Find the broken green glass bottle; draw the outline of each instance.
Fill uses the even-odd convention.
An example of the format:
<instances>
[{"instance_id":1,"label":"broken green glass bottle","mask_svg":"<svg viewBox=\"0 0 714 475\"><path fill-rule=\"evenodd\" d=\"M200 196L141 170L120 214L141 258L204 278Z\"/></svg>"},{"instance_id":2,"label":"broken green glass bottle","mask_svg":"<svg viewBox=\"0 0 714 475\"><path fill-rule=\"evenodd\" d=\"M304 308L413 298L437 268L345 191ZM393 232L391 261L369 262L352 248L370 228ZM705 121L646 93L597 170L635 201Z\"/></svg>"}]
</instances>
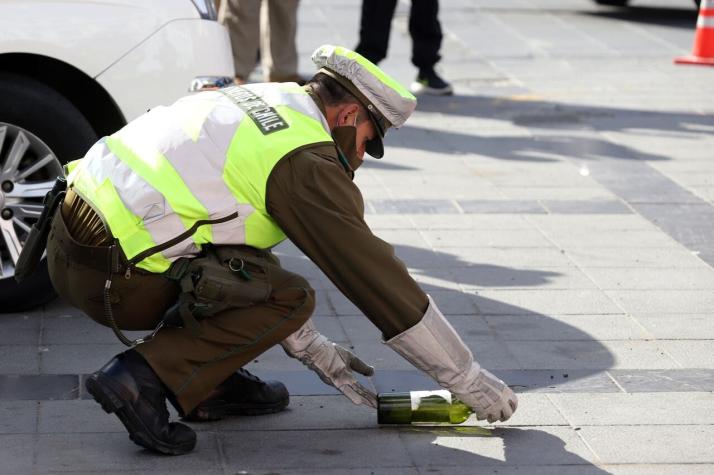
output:
<instances>
[{"instance_id":1,"label":"broken green glass bottle","mask_svg":"<svg viewBox=\"0 0 714 475\"><path fill-rule=\"evenodd\" d=\"M378 394L378 424L460 424L467 420L473 412L471 408L457 399L448 390L437 390L433 391L416 391Z\"/></svg>"}]
</instances>

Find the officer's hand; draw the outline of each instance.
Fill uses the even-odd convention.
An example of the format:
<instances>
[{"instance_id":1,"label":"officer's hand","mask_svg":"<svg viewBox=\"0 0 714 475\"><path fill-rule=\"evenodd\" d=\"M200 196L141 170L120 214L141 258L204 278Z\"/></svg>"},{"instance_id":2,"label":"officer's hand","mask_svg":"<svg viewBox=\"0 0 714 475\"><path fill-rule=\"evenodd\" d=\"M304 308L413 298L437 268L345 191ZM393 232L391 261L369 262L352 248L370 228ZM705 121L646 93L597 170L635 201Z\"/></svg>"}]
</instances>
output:
<instances>
[{"instance_id":1,"label":"officer's hand","mask_svg":"<svg viewBox=\"0 0 714 475\"><path fill-rule=\"evenodd\" d=\"M348 350L331 342L316 330L310 319L306 324L283 341L281 345L288 355L297 359L317 373L322 381L336 388L357 405L363 404L376 408L377 404L376 395L357 381L353 373L355 371L366 376L371 376L375 370Z\"/></svg>"},{"instance_id":2,"label":"officer's hand","mask_svg":"<svg viewBox=\"0 0 714 475\"><path fill-rule=\"evenodd\" d=\"M510 418L517 408L518 402L516 395L505 383L487 370L480 369L475 379L469 386L469 392L465 393L455 393L456 397L463 402L473 408L478 420L486 420L490 423L498 421L505 421Z\"/></svg>"}]
</instances>

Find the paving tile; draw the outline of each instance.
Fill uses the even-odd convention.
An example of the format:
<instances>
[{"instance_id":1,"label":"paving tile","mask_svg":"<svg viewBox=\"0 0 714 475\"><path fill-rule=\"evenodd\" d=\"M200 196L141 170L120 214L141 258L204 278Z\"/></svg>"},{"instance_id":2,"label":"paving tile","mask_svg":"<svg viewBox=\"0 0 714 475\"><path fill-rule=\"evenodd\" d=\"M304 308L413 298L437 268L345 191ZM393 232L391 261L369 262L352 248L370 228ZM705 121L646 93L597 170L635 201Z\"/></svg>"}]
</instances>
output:
<instances>
[{"instance_id":1,"label":"paving tile","mask_svg":"<svg viewBox=\"0 0 714 475\"><path fill-rule=\"evenodd\" d=\"M632 318L626 315L553 315L545 316L536 314L511 316L505 315L486 316L484 317L490 328L504 340L544 341L573 340L589 341L596 340L636 340L646 338L650 336Z\"/></svg>"},{"instance_id":2,"label":"paving tile","mask_svg":"<svg viewBox=\"0 0 714 475\"><path fill-rule=\"evenodd\" d=\"M659 289L666 290L714 290L714 269L704 267L689 269L656 269L624 268L616 267L614 268L599 268L585 269L585 271L601 289L610 290L655 290Z\"/></svg>"},{"instance_id":3,"label":"paving tile","mask_svg":"<svg viewBox=\"0 0 714 475\"><path fill-rule=\"evenodd\" d=\"M599 468L594 465L544 465L536 466L528 464L523 465L503 466L502 465L488 466L478 466L478 474L497 475L522 475L524 474L535 475L608 475L612 473L610 467L605 467ZM438 473L445 475L462 475L474 469L474 465L460 466L439 467ZM434 468L428 468L419 473L426 475L433 472Z\"/></svg>"},{"instance_id":4,"label":"paving tile","mask_svg":"<svg viewBox=\"0 0 714 475\"><path fill-rule=\"evenodd\" d=\"M613 368L644 369L673 369L679 367L676 361L671 358L665 351L661 342L641 341L630 341L524 341L507 341L506 345L524 369L546 369L553 368L576 369L608 369Z\"/></svg>"},{"instance_id":5,"label":"paving tile","mask_svg":"<svg viewBox=\"0 0 714 475\"><path fill-rule=\"evenodd\" d=\"M221 469L221 459L215 435L210 433L201 433L195 451L180 457L161 457L142 448L130 441L126 433L73 433L69 434L40 434L35 445L37 452L37 472L55 471L59 472L74 471L92 471L102 473L137 470L146 471L179 471L195 473Z\"/></svg>"},{"instance_id":6,"label":"paving tile","mask_svg":"<svg viewBox=\"0 0 714 475\"><path fill-rule=\"evenodd\" d=\"M452 273L465 290L495 288L524 288L537 287L541 289L595 289L596 287L592 280L576 267L553 267L546 270L530 269L519 269L487 265L475 265L475 266L453 269Z\"/></svg>"},{"instance_id":7,"label":"paving tile","mask_svg":"<svg viewBox=\"0 0 714 475\"><path fill-rule=\"evenodd\" d=\"M127 349L118 340L113 344L82 344L48 345L41 348L41 366L43 374L79 374L77 373L89 374L97 370L117 354Z\"/></svg>"},{"instance_id":8,"label":"paving tile","mask_svg":"<svg viewBox=\"0 0 714 475\"><path fill-rule=\"evenodd\" d=\"M567 250L576 249L585 249L593 247L600 248L606 247L619 248L664 247L677 245L673 239L660 231L636 230L615 230L581 229L576 228L568 230L549 230L545 231L548 238L552 240L557 245Z\"/></svg>"},{"instance_id":9,"label":"paving tile","mask_svg":"<svg viewBox=\"0 0 714 475\"><path fill-rule=\"evenodd\" d=\"M494 370L495 374L502 379L517 392L556 393L603 393L622 392L606 371L595 369L556 369L540 370L526 369L524 370Z\"/></svg>"},{"instance_id":10,"label":"paving tile","mask_svg":"<svg viewBox=\"0 0 714 475\"><path fill-rule=\"evenodd\" d=\"M710 340L714 339L714 321L709 314L637 314L632 317L649 332L657 338L662 339L670 339L675 340L679 339L690 340Z\"/></svg>"},{"instance_id":11,"label":"paving tile","mask_svg":"<svg viewBox=\"0 0 714 475\"><path fill-rule=\"evenodd\" d=\"M622 309L613 303L603 291L595 290L479 290L473 299L480 313L486 315L517 315L537 313L546 314L573 315L613 314L622 314Z\"/></svg>"},{"instance_id":12,"label":"paving tile","mask_svg":"<svg viewBox=\"0 0 714 475\"><path fill-rule=\"evenodd\" d=\"M435 199L423 200L370 200L369 203L378 214L397 214L402 213L415 214L419 213L428 214L458 214L459 210L452 201Z\"/></svg>"},{"instance_id":13,"label":"paving tile","mask_svg":"<svg viewBox=\"0 0 714 475\"><path fill-rule=\"evenodd\" d=\"M710 340L667 340L665 341L659 340L659 346L669 353L682 367L689 368L703 368L714 369L714 343Z\"/></svg>"},{"instance_id":14,"label":"paving tile","mask_svg":"<svg viewBox=\"0 0 714 475\"><path fill-rule=\"evenodd\" d=\"M586 201L564 200L559 201L553 200L542 200L541 202L548 212L552 214L631 214L632 210L621 201L590 200Z\"/></svg>"},{"instance_id":15,"label":"paving tile","mask_svg":"<svg viewBox=\"0 0 714 475\"><path fill-rule=\"evenodd\" d=\"M35 345L39 340L41 315L33 314L4 314L1 318L3 331L0 334L0 345Z\"/></svg>"},{"instance_id":16,"label":"paving tile","mask_svg":"<svg viewBox=\"0 0 714 475\"><path fill-rule=\"evenodd\" d=\"M529 216L528 221L538 228L546 231L551 230L567 231L568 230L598 230L602 231L609 230L635 230L644 231L649 230L654 231L658 229L655 225L638 215L587 215L551 214L540 216Z\"/></svg>"},{"instance_id":17,"label":"paving tile","mask_svg":"<svg viewBox=\"0 0 714 475\"><path fill-rule=\"evenodd\" d=\"M36 344L33 345L4 345L0 346L0 374L37 374L39 371L39 361L38 348Z\"/></svg>"},{"instance_id":18,"label":"paving tile","mask_svg":"<svg viewBox=\"0 0 714 475\"><path fill-rule=\"evenodd\" d=\"M249 433L255 431L274 431L321 430L372 429L376 427L377 422L375 410L367 406L358 406L350 402L344 395L298 396L292 395L288 409L280 413L257 417L236 417L227 419L216 424L210 424L223 433L235 432L237 437L240 433Z\"/></svg>"},{"instance_id":19,"label":"paving tile","mask_svg":"<svg viewBox=\"0 0 714 475\"><path fill-rule=\"evenodd\" d=\"M37 433L52 434L93 433L95 434L116 433L126 434L126 430L115 414L107 414L98 403L91 399L80 400L76 399L63 401L43 401L39 403Z\"/></svg>"},{"instance_id":20,"label":"paving tile","mask_svg":"<svg viewBox=\"0 0 714 475\"><path fill-rule=\"evenodd\" d=\"M77 399L79 392L78 386L79 380L77 375L71 374L41 374L39 375L0 375L0 400L46 400L55 399L59 400L70 399Z\"/></svg>"},{"instance_id":21,"label":"paving tile","mask_svg":"<svg viewBox=\"0 0 714 475\"><path fill-rule=\"evenodd\" d=\"M508 230L426 230L422 234L426 239L434 248L439 249L445 247L495 247L506 248L510 247L529 248L550 248L554 245L544 237L540 232L533 230L523 230L516 233Z\"/></svg>"},{"instance_id":22,"label":"paving tile","mask_svg":"<svg viewBox=\"0 0 714 475\"><path fill-rule=\"evenodd\" d=\"M549 399L558 407L569 423L575 426L605 426L646 425L652 426L665 425L714 425L714 398L710 392L699 392L675 393L659 392L655 394L645 393L627 394L623 393L597 394L589 394L585 397L577 394L548 394ZM658 430L653 426L653 431Z\"/></svg>"},{"instance_id":23,"label":"paving tile","mask_svg":"<svg viewBox=\"0 0 714 475\"><path fill-rule=\"evenodd\" d=\"M545 214L546 210L537 202L529 201L503 200L458 200L458 205L465 213L484 214L490 213L505 214Z\"/></svg>"},{"instance_id":24,"label":"paving tile","mask_svg":"<svg viewBox=\"0 0 714 475\"><path fill-rule=\"evenodd\" d=\"M36 473L35 466L33 462L34 435L14 434L0 434L0 460L2 460L2 471L7 474Z\"/></svg>"},{"instance_id":25,"label":"paving tile","mask_svg":"<svg viewBox=\"0 0 714 475\"><path fill-rule=\"evenodd\" d=\"M221 434L222 448L226 458L226 469L235 472L242 470L250 472L265 470L276 472L285 471L289 472L294 468L304 468L307 461L324 469L368 468L377 471L387 468L409 467L413 465L398 433L376 429L328 431L302 430L298 433L291 431L254 431L247 433L235 433ZM264 452L256 449L261 447L272 447L279 456L266 457ZM369 454L368 457L355 457L354 454Z\"/></svg>"},{"instance_id":26,"label":"paving tile","mask_svg":"<svg viewBox=\"0 0 714 475\"><path fill-rule=\"evenodd\" d=\"M447 247L446 247L439 249L438 254L444 256L443 261L438 263L449 268L471 266L469 265L502 267L520 269L534 269L549 270L543 268L573 266L573 263L565 252L554 248L520 248L516 247L502 248Z\"/></svg>"},{"instance_id":27,"label":"paving tile","mask_svg":"<svg viewBox=\"0 0 714 475\"><path fill-rule=\"evenodd\" d=\"M608 248L591 247L579 249L569 249L565 254L582 268L588 270L594 268L634 268L638 269L653 268L660 268L664 274L670 269L681 268L685 269L694 268L703 269L706 265L702 260L689 250L679 247L653 248Z\"/></svg>"},{"instance_id":28,"label":"paving tile","mask_svg":"<svg viewBox=\"0 0 714 475\"><path fill-rule=\"evenodd\" d=\"M464 215L449 215L445 216L435 215L423 215L413 216L405 215L405 217L409 217L417 229L433 230L440 229L485 229L489 230L494 229L532 229L533 225L520 216L514 215L493 214L485 215L462 214Z\"/></svg>"},{"instance_id":29,"label":"paving tile","mask_svg":"<svg viewBox=\"0 0 714 475\"><path fill-rule=\"evenodd\" d=\"M37 429L37 422L38 402L34 401L3 401L0 401L0 434L33 434Z\"/></svg>"},{"instance_id":30,"label":"paving tile","mask_svg":"<svg viewBox=\"0 0 714 475\"><path fill-rule=\"evenodd\" d=\"M708 369L644 370L614 369L608 372L628 393L643 392L647 393L656 392L710 391L714 391L714 370Z\"/></svg>"},{"instance_id":31,"label":"paving tile","mask_svg":"<svg viewBox=\"0 0 714 475\"><path fill-rule=\"evenodd\" d=\"M690 464L697 463L706 463L711 464L714 460L714 454L711 449L714 444L714 428L710 425L657 425L656 427L648 426L583 426L579 432L604 463L645 463L649 464L670 463Z\"/></svg>"},{"instance_id":32,"label":"paving tile","mask_svg":"<svg viewBox=\"0 0 714 475\"><path fill-rule=\"evenodd\" d=\"M714 314L714 293L710 291L672 290L662 290L612 291L606 291L607 295L617 302L624 310L631 314L658 313L679 314L683 313L694 314Z\"/></svg>"},{"instance_id":33,"label":"paving tile","mask_svg":"<svg viewBox=\"0 0 714 475\"><path fill-rule=\"evenodd\" d=\"M613 475L702 475L710 475L714 470L714 464L691 464L687 463L681 464L654 464L645 463L638 465L604 465L603 468Z\"/></svg>"},{"instance_id":34,"label":"paving tile","mask_svg":"<svg viewBox=\"0 0 714 475\"><path fill-rule=\"evenodd\" d=\"M446 466L491 466L536 465L592 465L594 456L571 428L555 426L520 429L510 427L496 428L490 437L474 436L459 436L458 432L447 435L434 435L426 431L422 433L403 431L400 435L416 465L422 468Z\"/></svg>"}]
</instances>

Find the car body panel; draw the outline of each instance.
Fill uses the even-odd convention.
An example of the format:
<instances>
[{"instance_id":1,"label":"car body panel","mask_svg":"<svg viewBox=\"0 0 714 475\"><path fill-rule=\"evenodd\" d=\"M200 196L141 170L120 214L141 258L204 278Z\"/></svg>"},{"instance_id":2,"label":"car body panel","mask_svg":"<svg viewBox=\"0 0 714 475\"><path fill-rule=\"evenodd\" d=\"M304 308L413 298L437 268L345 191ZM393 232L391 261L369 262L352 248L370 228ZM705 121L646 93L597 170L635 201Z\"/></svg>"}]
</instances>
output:
<instances>
[{"instance_id":1,"label":"car body panel","mask_svg":"<svg viewBox=\"0 0 714 475\"><path fill-rule=\"evenodd\" d=\"M76 1L56 0L52 1L21 0L17 1L3 1L0 5L0 53L29 53L51 57L72 65L91 77L95 77L170 21L181 18L199 19L199 15L190 0L178 1L174 0L144 1L133 0L91 1Z\"/></svg>"},{"instance_id":2,"label":"car body panel","mask_svg":"<svg viewBox=\"0 0 714 475\"><path fill-rule=\"evenodd\" d=\"M233 69L230 41L226 29L217 22L201 20L175 20L163 26L155 33L97 77L98 81L115 99L125 117L130 120L145 112L148 107L170 104L179 97L188 93L191 81L199 74L209 76L233 76ZM171 68L166 67L167 58L170 58Z\"/></svg>"}]
</instances>

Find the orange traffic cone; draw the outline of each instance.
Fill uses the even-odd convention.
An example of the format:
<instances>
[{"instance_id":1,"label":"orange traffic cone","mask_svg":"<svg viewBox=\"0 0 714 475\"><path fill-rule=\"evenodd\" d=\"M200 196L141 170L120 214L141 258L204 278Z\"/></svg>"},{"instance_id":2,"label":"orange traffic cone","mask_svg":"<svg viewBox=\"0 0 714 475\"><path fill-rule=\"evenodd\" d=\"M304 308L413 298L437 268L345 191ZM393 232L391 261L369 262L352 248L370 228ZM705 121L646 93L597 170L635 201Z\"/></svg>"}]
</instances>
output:
<instances>
[{"instance_id":1,"label":"orange traffic cone","mask_svg":"<svg viewBox=\"0 0 714 475\"><path fill-rule=\"evenodd\" d=\"M714 66L714 0L702 0L700 6L693 50L692 54L687 56L675 58L675 63L680 64L696 64Z\"/></svg>"}]
</instances>

